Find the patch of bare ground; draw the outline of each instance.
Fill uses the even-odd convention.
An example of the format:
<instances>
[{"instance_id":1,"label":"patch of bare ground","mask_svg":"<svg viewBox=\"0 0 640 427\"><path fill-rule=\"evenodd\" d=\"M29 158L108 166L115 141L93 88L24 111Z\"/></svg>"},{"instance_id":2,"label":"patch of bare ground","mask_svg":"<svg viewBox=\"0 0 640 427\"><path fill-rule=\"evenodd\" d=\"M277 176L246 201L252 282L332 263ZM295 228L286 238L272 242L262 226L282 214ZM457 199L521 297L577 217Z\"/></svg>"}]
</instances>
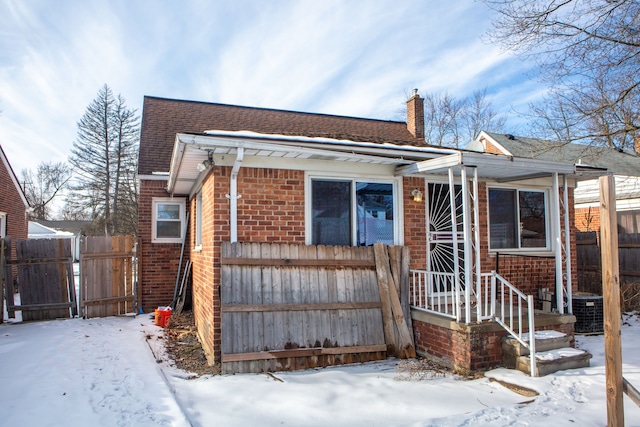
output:
<instances>
[{"instance_id":1,"label":"patch of bare ground","mask_svg":"<svg viewBox=\"0 0 640 427\"><path fill-rule=\"evenodd\" d=\"M172 314L169 327L165 329L165 344L167 354L177 368L187 372L192 373L199 377L203 375L215 375L220 374L220 364L209 365L197 335L192 311L184 311L180 314Z\"/></svg>"},{"instance_id":2,"label":"patch of bare ground","mask_svg":"<svg viewBox=\"0 0 640 427\"><path fill-rule=\"evenodd\" d=\"M176 367L184 371L195 374L194 378L204 375L218 375L221 371L219 364L209 365L197 335L192 311L183 311L180 315L172 314L169 327L165 329L165 345L167 354ZM397 380L419 381L443 377L449 375L454 375L461 379L474 379L482 376L482 374L476 374L456 372L432 360L419 358L415 359L400 360L397 369Z\"/></svg>"}]
</instances>

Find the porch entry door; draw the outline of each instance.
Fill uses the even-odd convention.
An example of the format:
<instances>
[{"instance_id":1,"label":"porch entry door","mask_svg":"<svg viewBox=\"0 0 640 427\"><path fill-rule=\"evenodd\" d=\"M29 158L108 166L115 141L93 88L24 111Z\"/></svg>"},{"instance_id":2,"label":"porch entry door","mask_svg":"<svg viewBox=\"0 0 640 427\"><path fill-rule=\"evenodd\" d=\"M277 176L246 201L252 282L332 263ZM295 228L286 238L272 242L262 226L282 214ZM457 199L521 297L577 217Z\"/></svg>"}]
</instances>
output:
<instances>
[{"instance_id":1,"label":"porch entry door","mask_svg":"<svg viewBox=\"0 0 640 427\"><path fill-rule=\"evenodd\" d=\"M452 195L450 183L427 183L427 189L425 198L427 217L427 270L429 274L431 291L435 294L447 294L455 299L462 298L464 290L465 259L464 261L465 245L463 227L463 197L461 185L454 185L454 190Z\"/></svg>"}]
</instances>

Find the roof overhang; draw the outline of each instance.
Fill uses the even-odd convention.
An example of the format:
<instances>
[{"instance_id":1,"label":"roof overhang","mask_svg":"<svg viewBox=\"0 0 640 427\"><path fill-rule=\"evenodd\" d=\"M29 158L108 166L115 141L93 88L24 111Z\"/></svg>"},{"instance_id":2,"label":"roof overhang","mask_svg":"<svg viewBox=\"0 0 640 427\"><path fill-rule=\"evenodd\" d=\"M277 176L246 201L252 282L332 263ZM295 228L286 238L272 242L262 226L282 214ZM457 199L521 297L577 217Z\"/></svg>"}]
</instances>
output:
<instances>
[{"instance_id":1,"label":"roof overhang","mask_svg":"<svg viewBox=\"0 0 640 427\"><path fill-rule=\"evenodd\" d=\"M362 164L398 166L411 165L414 161L437 157L455 152L455 150L430 147L402 146L403 145L367 143L326 138L316 138L258 134L251 132L221 132L211 131L204 134L179 133L176 137L171 160L167 189L171 194L192 194L194 188L198 186L207 174L198 170L198 165L210 156L225 155L236 156L238 148L243 148L245 157L257 157L296 160L313 160L357 163Z\"/></svg>"},{"instance_id":2,"label":"roof overhang","mask_svg":"<svg viewBox=\"0 0 640 427\"><path fill-rule=\"evenodd\" d=\"M244 158L270 158L295 160L314 160L391 166L397 176L445 175L451 167L458 175L462 167L475 167L479 178L495 180L499 182L509 182L550 176L555 173L570 176L577 180L592 179L607 172L603 169L584 167L567 163L440 148L371 143L323 138L312 138L291 136L258 134L251 132L210 131L204 134L179 133L176 137L168 177L167 190L172 194L193 194L205 178L208 171L200 171L198 166L211 156L228 156L234 159L240 147L244 150Z\"/></svg>"},{"instance_id":3,"label":"roof overhang","mask_svg":"<svg viewBox=\"0 0 640 427\"><path fill-rule=\"evenodd\" d=\"M449 169L453 168L454 172L458 174L463 167L471 167L476 169L479 178L490 179L500 182L509 182L548 177L555 173L571 177L578 180L589 179L606 174L606 170L595 168L587 168L568 163L515 157L484 153L460 151L454 154L442 156L438 158L416 162L410 165L399 167L396 174L401 176L416 175L442 175L447 174Z\"/></svg>"}]
</instances>

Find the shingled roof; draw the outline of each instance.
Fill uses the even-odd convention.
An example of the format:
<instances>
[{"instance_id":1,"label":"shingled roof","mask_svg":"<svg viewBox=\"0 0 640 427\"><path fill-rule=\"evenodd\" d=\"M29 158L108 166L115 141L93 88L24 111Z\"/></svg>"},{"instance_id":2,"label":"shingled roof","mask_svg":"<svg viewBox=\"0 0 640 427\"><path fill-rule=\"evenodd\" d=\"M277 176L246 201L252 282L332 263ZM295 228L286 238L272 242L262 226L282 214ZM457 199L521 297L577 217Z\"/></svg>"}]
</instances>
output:
<instances>
[{"instance_id":1,"label":"shingled roof","mask_svg":"<svg viewBox=\"0 0 640 427\"><path fill-rule=\"evenodd\" d=\"M139 175L149 175L155 172L168 172L174 143L177 133L198 133L210 130L235 131L251 131L265 134L290 135L344 139L361 142L388 143L402 145L425 146L424 140L413 136L408 130L405 122L379 120L269 109L170 99L145 96L143 107L138 170Z\"/></svg>"},{"instance_id":2,"label":"shingled roof","mask_svg":"<svg viewBox=\"0 0 640 427\"><path fill-rule=\"evenodd\" d=\"M564 144L558 144L550 141L513 135L483 132L514 156L527 158L556 161L585 165L606 169L618 175L635 176L640 176L640 157L634 153L623 151L608 147L584 145L572 143ZM482 151L482 145L477 139L467 146L467 149Z\"/></svg>"}]
</instances>

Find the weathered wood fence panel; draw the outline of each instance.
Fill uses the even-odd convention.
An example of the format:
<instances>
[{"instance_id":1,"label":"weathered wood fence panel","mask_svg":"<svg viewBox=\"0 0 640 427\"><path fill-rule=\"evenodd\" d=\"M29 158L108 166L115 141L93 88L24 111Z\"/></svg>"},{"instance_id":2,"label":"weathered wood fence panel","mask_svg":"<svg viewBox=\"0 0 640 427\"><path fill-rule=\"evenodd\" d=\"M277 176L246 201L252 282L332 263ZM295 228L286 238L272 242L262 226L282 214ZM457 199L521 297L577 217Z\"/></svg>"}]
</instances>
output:
<instances>
[{"instance_id":1,"label":"weathered wood fence panel","mask_svg":"<svg viewBox=\"0 0 640 427\"><path fill-rule=\"evenodd\" d=\"M594 293L602 296L602 281L601 277L602 273L600 254L599 237L597 232L581 232L577 234L578 286L580 291ZM620 283L631 283L640 281L640 234L618 234L618 250Z\"/></svg>"},{"instance_id":2,"label":"weathered wood fence panel","mask_svg":"<svg viewBox=\"0 0 640 427\"><path fill-rule=\"evenodd\" d=\"M300 369L320 366L382 359L386 357L388 347L383 330L382 306L375 267L373 247L311 246L259 243L223 243L221 260L222 364L223 372L255 372ZM408 268L406 284L408 288Z\"/></svg>"},{"instance_id":3,"label":"weathered wood fence panel","mask_svg":"<svg viewBox=\"0 0 640 427\"><path fill-rule=\"evenodd\" d=\"M9 318L15 317L15 311L22 311L22 321L67 318L77 315L77 310L70 241L65 239L38 239L34 240L16 240L16 259L6 259L4 272L5 296ZM17 284L17 290L20 295L20 304L14 305L14 284ZM7 248L11 247L9 239L5 239L7 243ZM6 257L10 253L8 249L4 253Z\"/></svg>"},{"instance_id":4,"label":"weathered wood fence panel","mask_svg":"<svg viewBox=\"0 0 640 427\"><path fill-rule=\"evenodd\" d=\"M602 288L600 248L598 242L598 237L597 232L578 232L576 236L577 263L578 281L578 291L602 295Z\"/></svg>"},{"instance_id":5,"label":"weathered wood fence panel","mask_svg":"<svg viewBox=\"0 0 640 427\"><path fill-rule=\"evenodd\" d=\"M96 317L102 317L135 313L137 308L136 289L135 285L137 262L134 239L130 236L116 236L112 237L83 237L81 241L80 260L80 301L82 314L85 318Z\"/></svg>"}]
</instances>

